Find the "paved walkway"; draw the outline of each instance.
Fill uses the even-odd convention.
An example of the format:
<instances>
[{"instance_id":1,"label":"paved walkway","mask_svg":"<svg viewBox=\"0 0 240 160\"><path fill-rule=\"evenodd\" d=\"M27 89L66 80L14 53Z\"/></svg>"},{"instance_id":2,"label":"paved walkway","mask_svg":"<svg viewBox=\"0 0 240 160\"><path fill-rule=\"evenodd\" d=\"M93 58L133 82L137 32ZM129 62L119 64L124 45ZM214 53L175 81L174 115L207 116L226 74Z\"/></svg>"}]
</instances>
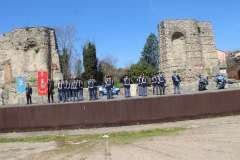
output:
<instances>
[{"instance_id":1,"label":"paved walkway","mask_svg":"<svg viewBox=\"0 0 240 160\"><path fill-rule=\"evenodd\" d=\"M185 126L191 128L193 128L181 135L172 137L156 137L149 140L142 141L130 144L122 148L118 146L113 147L112 152L112 159L117 159L116 155L122 155L120 159L124 159L149 160L161 159L162 160L239 160L240 154L239 150L240 148L240 116L236 116L234 117L228 117L212 119L196 120L194 121L178 122L174 125L173 123L163 125L170 126Z\"/></svg>"}]
</instances>

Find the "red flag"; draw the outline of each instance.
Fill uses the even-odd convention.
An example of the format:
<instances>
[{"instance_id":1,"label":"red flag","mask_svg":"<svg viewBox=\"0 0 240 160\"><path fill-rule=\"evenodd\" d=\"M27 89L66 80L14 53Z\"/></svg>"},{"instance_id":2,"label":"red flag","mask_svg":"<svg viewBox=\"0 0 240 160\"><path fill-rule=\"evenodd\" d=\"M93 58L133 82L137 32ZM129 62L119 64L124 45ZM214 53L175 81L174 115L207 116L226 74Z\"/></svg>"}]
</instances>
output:
<instances>
[{"instance_id":1,"label":"red flag","mask_svg":"<svg viewBox=\"0 0 240 160\"><path fill-rule=\"evenodd\" d=\"M39 71L38 74L38 95L43 96L43 95L47 95L48 93L48 72L46 71Z\"/></svg>"}]
</instances>

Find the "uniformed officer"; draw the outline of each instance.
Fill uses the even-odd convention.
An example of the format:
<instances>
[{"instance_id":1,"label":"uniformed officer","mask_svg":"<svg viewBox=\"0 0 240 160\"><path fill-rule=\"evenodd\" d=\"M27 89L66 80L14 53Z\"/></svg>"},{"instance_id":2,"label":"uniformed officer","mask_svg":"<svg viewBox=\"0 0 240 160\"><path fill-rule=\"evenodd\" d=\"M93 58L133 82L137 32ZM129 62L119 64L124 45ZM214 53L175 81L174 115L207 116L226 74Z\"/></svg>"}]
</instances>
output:
<instances>
[{"instance_id":1,"label":"uniformed officer","mask_svg":"<svg viewBox=\"0 0 240 160\"><path fill-rule=\"evenodd\" d=\"M68 82L68 92L69 96L68 100L69 102L72 101L72 84L73 80L71 78Z\"/></svg>"},{"instance_id":2,"label":"uniformed officer","mask_svg":"<svg viewBox=\"0 0 240 160\"><path fill-rule=\"evenodd\" d=\"M154 75L151 80L152 82L153 91L153 95L157 95L158 93L157 79L157 77L158 76Z\"/></svg>"},{"instance_id":3,"label":"uniformed officer","mask_svg":"<svg viewBox=\"0 0 240 160\"><path fill-rule=\"evenodd\" d=\"M94 95L95 99L98 99L98 86L96 85L98 85L96 80L94 79L93 78L94 84Z\"/></svg>"},{"instance_id":4,"label":"uniformed officer","mask_svg":"<svg viewBox=\"0 0 240 160\"><path fill-rule=\"evenodd\" d=\"M77 84L75 79L71 81L71 101L75 101L77 97Z\"/></svg>"},{"instance_id":5,"label":"uniformed officer","mask_svg":"<svg viewBox=\"0 0 240 160\"><path fill-rule=\"evenodd\" d=\"M109 75L107 75L105 79L105 87L107 91L107 99L112 99L113 98L112 94L112 90L114 83L112 77Z\"/></svg>"},{"instance_id":6,"label":"uniformed officer","mask_svg":"<svg viewBox=\"0 0 240 160\"><path fill-rule=\"evenodd\" d=\"M65 80L64 85L64 102L65 102L69 101L70 95L70 82L69 84L68 80Z\"/></svg>"},{"instance_id":7,"label":"uniformed officer","mask_svg":"<svg viewBox=\"0 0 240 160\"><path fill-rule=\"evenodd\" d=\"M219 74L217 74L216 78L217 88L220 89L225 89L226 82L227 82L224 76L225 75Z\"/></svg>"},{"instance_id":8,"label":"uniformed officer","mask_svg":"<svg viewBox=\"0 0 240 160\"><path fill-rule=\"evenodd\" d=\"M63 101L63 84L62 80L59 80L58 85L57 83L58 93L58 101L61 102Z\"/></svg>"},{"instance_id":9,"label":"uniformed officer","mask_svg":"<svg viewBox=\"0 0 240 160\"><path fill-rule=\"evenodd\" d=\"M129 77L127 76L129 75L126 75L123 80L124 91L125 97L130 97L131 95L130 89L131 87L131 82Z\"/></svg>"},{"instance_id":10,"label":"uniformed officer","mask_svg":"<svg viewBox=\"0 0 240 160\"><path fill-rule=\"evenodd\" d=\"M70 89L70 80L68 80L65 82L66 84L65 83L66 87L66 100L65 98L66 102L68 102L71 96Z\"/></svg>"},{"instance_id":11,"label":"uniformed officer","mask_svg":"<svg viewBox=\"0 0 240 160\"><path fill-rule=\"evenodd\" d=\"M147 88L148 86L147 79L143 73L142 76L142 96L147 96Z\"/></svg>"},{"instance_id":12,"label":"uniformed officer","mask_svg":"<svg viewBox=\"0 0 240 160\"><path fill-rule=\"evenodd\" d=\"M141 96L142 96L142 75L140 75L137 80L138 88L138 95Z\"/></svg>"},{"instance_id":13,"label":"uniformed officer","mask_svg":"<svg viewBox=\"0 0 240 160\"><path fill-rule=\"evenodd\" d=\"M48 80L48 103L54 103L54 81L52 80Z\"/></svg>"},{"instance_id":14,"label":"uniformed officer","mask_svg":"<svg viewBox=\"0 0 240 160\"><path fill-rule=\"evenodd\" d=\"M79 100L83 100L83 81L79 79L77 81L77 99Z\"/></svg>"},{"instance_id":15,"label":"uniformed officer","mask_svg":"<svg viewBox=\"0 0 240 160\"><path fill-rule=\"evenodd\" d=\"M73 81L71 78L69 81L69 87L70 85L69 92L69 96L70 94L69 99L69 101L72 101L73 100L73 96L74 92L73 93L74 88Z\"/></svg>"},{"instance_id":16,"label":"uniformed officer","mask_svg":"<svg viewBox=\"0 0 240 160\"><path fill-rule=\"evenodd\" d=\"M199 91L202 91L207 90L208 80L207 76L206 79L203 75L199 75L199 79L198 86Z\"/></svg>"},{"instance_id":17,"label":"uniformed officer","mask_svg":"<svg viewBox=\"0 0 240 160\"><path fill-rule=\"evenodd\" d=\"M32 104L32 88L28 82L27 85L27 86L25 90L26 90L26 94L27 104Z\"/></svg>"},{"instance_id":18,"label":"uniformed officer","mask_svg":"<svg viewBox=\"0 0 240 160\"><path fill-rule=\"evenodd\" d=\"M164 72L160 72L158 76L158 82L159 94L161 95L165 95L166 82L165 77L163 73Z\"/></svg>"},{"instance_id":19,"label":"uniformed officer","mask_svg":"<svg viewBox=\"0 0 240 160\"><path fill-rule=\"evenodd\" d=\"M62 95L63 99L63 102L66 102L67 96L67 84L66 86L67 80L63 80L62 84L63 82L63 95L62 93L63 97Z\"/></svg>"},{"instance_id":20,"label":"uniformed officer","mask_svg":"<svg viewBox=\"0 0 240 160\"><path fill-rule=\"evenodd\" d=\"M180 77L176 72L177 71L174 71L172 77L173 84L174 88L174 94L181 94L180 89L181 78Z\"/></svg>"},{"instance_id":21,"label":"uniformed officer","mask_svg":"<svg viewBox=\"0 0 240 160\"><path fill-rule=\"evenodd\" d=\"M95 79L94 81L93 76L91 76L91 77L88 81L89 96L89 100L96 100L95 89Z\"/></svg>"}]
</instances>

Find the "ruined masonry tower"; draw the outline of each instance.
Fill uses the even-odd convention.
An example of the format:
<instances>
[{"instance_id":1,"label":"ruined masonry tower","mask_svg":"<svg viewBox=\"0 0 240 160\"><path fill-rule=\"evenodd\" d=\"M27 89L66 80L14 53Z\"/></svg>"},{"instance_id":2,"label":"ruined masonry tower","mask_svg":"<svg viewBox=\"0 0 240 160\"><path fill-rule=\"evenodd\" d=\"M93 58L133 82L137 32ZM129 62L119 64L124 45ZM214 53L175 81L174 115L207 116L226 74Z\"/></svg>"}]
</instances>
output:
<instances>
[{"instance_id":1,"label":"ruined masonry tower","mask_svg":"<svg viewBox=\"0 0 240 160\"><path fill-rule=\"evenodd\" d=\"M25 77L27 82L29 82L34 87L36 87L33 92L37 92L37 72L42 70L44 71L48 71L49 77L56 81L62 78L62 74L60 70L59 58L57 45L55 31L54 29L46 27L29 27L27 28L20 28L8 33L2 34L0 37L0 86L4 86L8 91L9 97L8 101L11 103L21 103L19 100L19 96L23 96L17 94L15 90L15 81L16 77L21 76ZM33 97L37 97L37 93L33 93Z\"/></svg>"},{"instance_id":2,"label":"ruined masonry tower","mask_svg":"<svg viewBox=\"0 0 240 160\"><path fill-rule=\"evenodd\" d=\"M178 72L182 78L183 82L196 82L197 76L201 73L209 76L210 77L215 75L218 71L218 61L214 37L211 24L208 22L201 22L194 20L166 20L161 22L158 28L160 36L160 70L164 72L168 81L171 82L171 76L174 70Z\"/></svg>"}]
</instances>

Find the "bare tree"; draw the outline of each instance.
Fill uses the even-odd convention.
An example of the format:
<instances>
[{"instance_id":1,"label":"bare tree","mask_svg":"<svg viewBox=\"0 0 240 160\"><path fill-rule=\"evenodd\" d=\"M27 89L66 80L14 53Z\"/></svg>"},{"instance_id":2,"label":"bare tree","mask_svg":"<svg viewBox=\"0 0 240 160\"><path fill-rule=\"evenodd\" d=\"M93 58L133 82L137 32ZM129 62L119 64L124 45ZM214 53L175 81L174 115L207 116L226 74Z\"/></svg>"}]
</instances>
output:
<instances>
[{"instance_id":1,"label":"bare tree","mask_svg":"<svg viewBox=\"0 0 240 160\"><path fill-rule=\"evenodd\" d=\"M108 56L104 58L99 61L100 66L101 64L102 70L105 75L108 74L114 75L115 73L116 68L115 63L116 65L117 60L110 56Z\"/></svg>"},{"instance_id":2,"label":"bare tree","mask_svg":"<svg viewBox=\"0 0 240 160\"><path fill-rule=\"evenodd\" d=\"M63 26L65 27L57 28L56 28L58 44L59 45L59 49L61 50L66 48L70 50L74 50L75 48L75 44L77 40L77 31L75 27L73 26Z\"/></svg>"},{"instance_id":3,"label":"bare tree","mask_svg":"<svg viewBox=\"0 0 240 160\"><path fill-rule=\"evenodd\" d=\"M101 65L101 68L104 75L105 75L109 74L112 75L115 81L120 81L121 78L127 73L127 69L117 68L115 64L117 63L117 59L111 56L108 56L100 60L99 64Z\"/></svg>"},{"instance_id":4,"label":"bare tree","mask_svg":"<svg viewBox=\"0 0 240 160\"><path fill-rule=\"evenodd\" d=\"M74 62L73 64L73 62L75 58L73 58L75 54L75 52L77 52L75 45L77 41L77 31L74 26L63 26L65 27L57 28L56 27L56 32L58 44L58 48L60 52L60 61L61 69L63 73L64 78L67 79L71 77L72 70Z\"/></svg>"}]
</instances>

